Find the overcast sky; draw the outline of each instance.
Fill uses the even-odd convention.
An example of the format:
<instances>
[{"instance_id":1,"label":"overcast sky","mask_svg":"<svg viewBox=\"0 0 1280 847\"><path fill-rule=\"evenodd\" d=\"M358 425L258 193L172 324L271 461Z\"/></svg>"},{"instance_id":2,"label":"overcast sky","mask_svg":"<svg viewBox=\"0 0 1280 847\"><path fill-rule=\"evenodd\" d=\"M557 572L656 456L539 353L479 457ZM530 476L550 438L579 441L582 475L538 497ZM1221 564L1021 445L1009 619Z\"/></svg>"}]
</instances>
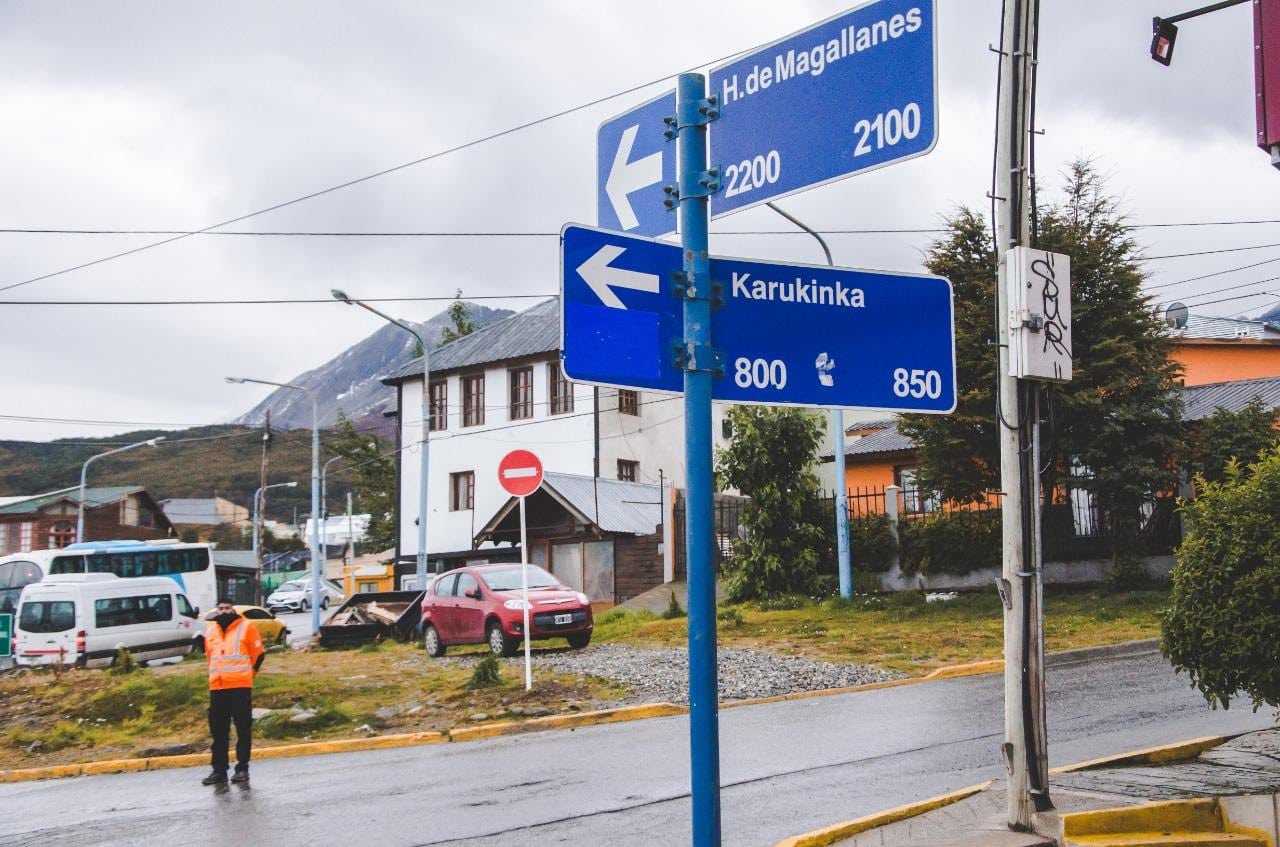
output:
<instances>
[{"instance_id":1,"label":"overcast sky","mask_svg":"<svg viewBox=\"0 0 1280 847\"><path fill-rule=\"evenodd\" d=\"M780 37L847 9L849 3L661 0L642 3L522 2L30 2L0 4L0 114L4 114L0 228L194 230L503 131L659 79L656 85L367 182L233 225L233 231L406 231L554 233L566 222L595 223L595 132L600 122L672 87L671 77ZM1147 57L1152 16L1184 10L1170 0L1046 0L1042 5L1038 160L1042 186L1058 186L1065 165L1078 155L1095 159L1136 224L1279 218L1280 175L1253 143L1252 23L1249 4L1182 24L1173 66L1162 68ZM5 383L0 415L130 422L111 426L0 420L0 438L45 439L121 433L143 422L190 425L230 420L268 392L222 382L228 373L284 380L319 364L380 327L373 316L335 303L261 306L0 306ZM559 284L556 237L340 238L201 235L3 292L0 300L184 299L326 297L333 286L363 297L554 294ZM783 205L817 229L928 228L960 203L985 208L991 165L999 4L993 0L939 0L940 140L932 155L789 197ZM1276 248L1149 262L1150 285L1206 314L1255 313L1280 299L1280 281L1220 291L1280 274L1270 264L1172 287L1178 280L1280 257ZM157 236L0 234L2 286L156 241ZM756 208L713 223L714 253L820 263L818 246L808 237L717 234L788 227L774 212ZM1149 256L1280 242L1280 224L1138 229ZM930 235L831 236L837 264L917 271ZM418 321L440 310L441 304L405 303L386 308ZM1278 293L1197 307L1196 303L1265 290ZM528 300L491 303L520 309Z\"/></svg>"}]
</instances>

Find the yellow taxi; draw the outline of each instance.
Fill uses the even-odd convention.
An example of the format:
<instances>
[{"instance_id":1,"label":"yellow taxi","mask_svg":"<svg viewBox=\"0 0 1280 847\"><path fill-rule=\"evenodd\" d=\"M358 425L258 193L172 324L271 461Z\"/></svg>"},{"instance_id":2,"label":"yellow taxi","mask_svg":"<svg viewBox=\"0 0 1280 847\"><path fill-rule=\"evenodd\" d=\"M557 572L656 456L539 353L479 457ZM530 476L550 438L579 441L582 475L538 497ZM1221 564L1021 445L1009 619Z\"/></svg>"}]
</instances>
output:
<instances>
[{"instance_id":1,"label":"yellow taxi","mask_svg":"<svg viewBox=\"0 0 1280 847\"><path fill-rule=\"evenodd\" d=\"M235 605L235 611L257 628L264 644L269 645L274 644L285 645L289 631L285 624L269 611L261 607L252 605Z\"/></svg>"}]
</instances>

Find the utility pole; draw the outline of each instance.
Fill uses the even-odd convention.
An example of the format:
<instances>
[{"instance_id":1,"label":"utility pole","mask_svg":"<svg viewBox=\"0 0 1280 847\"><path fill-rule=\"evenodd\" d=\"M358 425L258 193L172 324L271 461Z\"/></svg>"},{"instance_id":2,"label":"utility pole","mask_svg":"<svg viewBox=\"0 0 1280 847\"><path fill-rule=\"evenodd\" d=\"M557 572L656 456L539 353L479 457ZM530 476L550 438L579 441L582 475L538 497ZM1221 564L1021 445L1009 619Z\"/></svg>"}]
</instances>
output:
<instances>
[{"instance_id":1,"label":"utility pole","mask_svg":"<svg viewBox=\"0 0 1280 847\"><path fill-rule=\"evenodd\" d=\"M1013 830L1030 831L1033 813L1051 808L1047 780L1039 530L1038 419L1037 384L1014 377L1011 365L1011 270L1008 255L1012 247L1030 246L1033 182L1031 149L1036 56L1037 0L1009 0L1005 5L1000 52L1000 80L993 194L996 205L998 380L998 421L1002 491L1003 569L1000 591L1004 607L1005 710L1005 740L1002 748L1008 776L1008 825Z\"/></svg>"},{"instance_id":2,"label":"utility pole","mask_svg":"<svg viewBox=\"0 0 1280 847\"><path fill-rule=\"evenodd\" d=\"M259 540L262 536L262 524L264 508L265 492L267 487L268 465L268 451L271 437L270 422L270 409L267 408L265 415L260 466L260 485L253 508L255 517L253 529L255 558L258 578L255 588L255 600L260 606L263 600L262 587L263 556Z\"/></svg>"}]
</instances>

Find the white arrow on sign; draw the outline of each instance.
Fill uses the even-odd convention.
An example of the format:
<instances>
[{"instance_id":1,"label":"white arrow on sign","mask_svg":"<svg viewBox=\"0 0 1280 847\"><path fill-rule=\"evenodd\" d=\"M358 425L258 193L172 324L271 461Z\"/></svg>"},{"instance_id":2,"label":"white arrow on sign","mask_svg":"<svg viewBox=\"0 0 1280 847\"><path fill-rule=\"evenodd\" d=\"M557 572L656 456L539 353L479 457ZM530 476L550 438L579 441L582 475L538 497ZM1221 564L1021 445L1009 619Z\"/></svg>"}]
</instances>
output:
<instances>
[{"instance_id":1,"label":"white arrow on sign","mask_svg":"<svg viewBox=\"0 0 1280 847\"><path fill-rule=\"evenodd\" d=\"M605 184L606 193L623 230L633 229L640 224L627 197L629 193L660 182L662 178L662 151L656 152L632 162L628 162L639 128L638 124L627 128L623 133Z\"/></svg>"},{"instance_id":2,"label":"white arrow on sign","mask_svg":"<svg viewBox=\"0 0 1280 847\"><path fill-rule=\"evenodd\" d=\"M612 267L611 262L625 252L625 248L613 245L605 245L577 268L577 272L586 283L607 307L626 310L625 306L611 288L614 287L623 288L655 294L659 292L660 280L658 275Z\"/></svg>"}]
</instances>

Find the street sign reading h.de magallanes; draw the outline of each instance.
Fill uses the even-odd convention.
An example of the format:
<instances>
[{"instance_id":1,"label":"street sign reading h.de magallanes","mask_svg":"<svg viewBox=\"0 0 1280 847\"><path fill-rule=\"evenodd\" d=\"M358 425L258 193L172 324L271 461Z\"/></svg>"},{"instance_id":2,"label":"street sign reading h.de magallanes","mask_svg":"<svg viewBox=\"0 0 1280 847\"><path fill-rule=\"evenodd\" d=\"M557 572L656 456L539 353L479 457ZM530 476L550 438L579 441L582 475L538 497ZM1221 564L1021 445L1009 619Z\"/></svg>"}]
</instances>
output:
<instances>
[{"instance_id":1,"label":"street sign reading h.de magallanes","mask_svg":"<svg viewBox=\"0 0 1280 847\"><path fill-rule=\"evenodd\" d=\"M730 402L823 407L862 407L898 411L948 413L955 407L955 371L951 285L946 279L931 276L711 257L711 281L720 286L723 305L715 311L712 344L723 354L723 376L713 380L713 398ZM673 354L682 336L682 301L673 291L676 272L683 266L680 245L570 224L562 230L561 308L563 365L567 377L578 381L676 393L683 391L683 374Z\"/></svg>"},{"instance_id":2,"label":"street sign reading h.de magallanes","mask_svg":"<svg viewBox=\"0 0 1280 847\"><path fill-rule=\"evenodd\" d=\"M849 11L711 70L709 92L719 98L720 116L710 127L710 162L720 169L723 189L711 198L712 215L720 216L837 179L928 153L936 143L938 133L935 0L880 0Z\"/></svg>"},{"instance_id":3,"label":"street sign reading h.de magallanes","mask_svg":"<svg viewBox=\"0 0 1280 847\"><path fill-rule=\"evenodd\" d=\"M844 13L710 71L710 93L719 99L720 117L709 124L711 165L719 169L722 188L709 199L714 218L831 181L930 152L938 135L935 0L879 0ZM676 142L666 140L664 119L676 114L673 90L603 122L597 133L597 223L604 228L644 236L660 236L677 231L677 214L665 206L663 187L676 184Z\"/></svg>"}]
</instances>

